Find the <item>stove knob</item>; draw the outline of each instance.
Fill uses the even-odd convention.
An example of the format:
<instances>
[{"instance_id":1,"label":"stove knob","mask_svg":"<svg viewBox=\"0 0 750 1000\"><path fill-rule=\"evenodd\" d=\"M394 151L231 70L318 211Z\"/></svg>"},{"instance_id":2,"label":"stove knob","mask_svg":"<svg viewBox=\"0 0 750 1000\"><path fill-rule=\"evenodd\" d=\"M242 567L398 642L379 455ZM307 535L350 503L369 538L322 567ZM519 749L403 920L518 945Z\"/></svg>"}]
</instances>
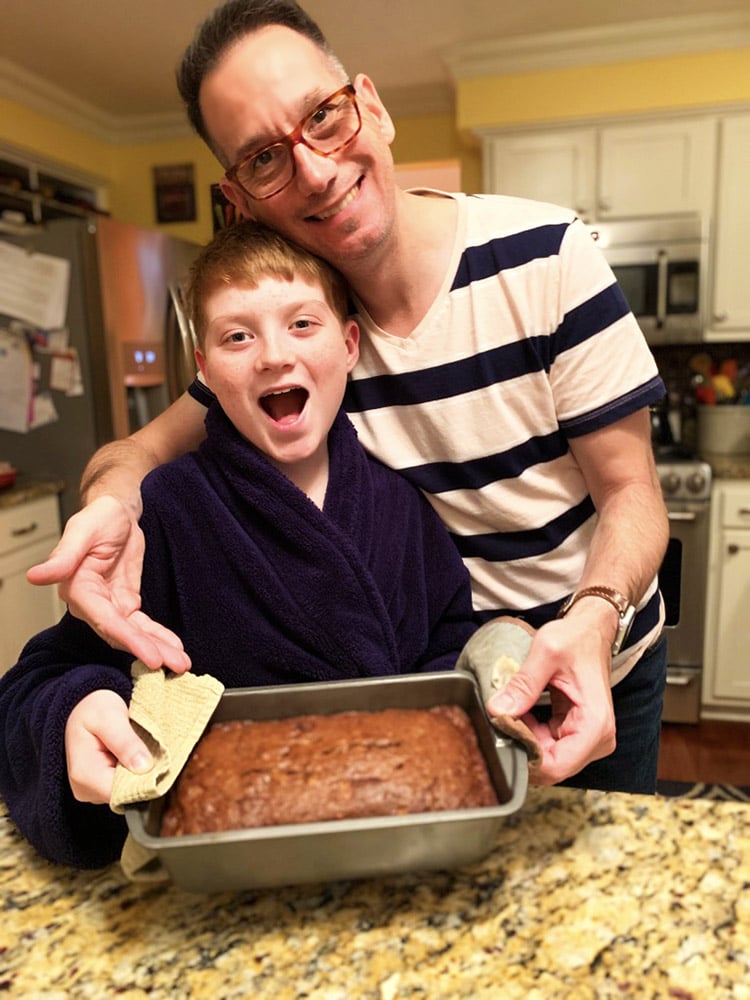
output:
<instances>
[{"instance_id":1,"label":"stove knob","mask_svg":"<svg viewBox=\"0 0 750 1000\"><path fill-rule=\"evenodd\" d=\"M694 471L688 475L686 482L686 486L689 492L696 494L700 494L705 490L706 484L706 475L701 471Z\"/></svg>"},{"instance_id":2,"label":"stove knob","mask_svg":"<svg viewBox=\"0 0 750 1000\"><path fill-rule=\"evenodd\" d=\"M664 474L660 477L660 484L664 494L669 495L675 493L679 488L681 481L680 477L675 471L671 471Z\"/></svg>"}]
</instances>

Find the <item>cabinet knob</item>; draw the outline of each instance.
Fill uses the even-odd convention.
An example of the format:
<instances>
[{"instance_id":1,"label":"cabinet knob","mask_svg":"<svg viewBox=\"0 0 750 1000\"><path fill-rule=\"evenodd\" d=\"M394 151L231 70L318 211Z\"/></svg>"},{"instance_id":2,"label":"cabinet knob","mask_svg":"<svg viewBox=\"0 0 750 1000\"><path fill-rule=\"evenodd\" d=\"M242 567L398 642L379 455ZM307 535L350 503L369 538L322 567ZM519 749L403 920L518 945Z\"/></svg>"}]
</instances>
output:
<instances>
[{"instance_id":1,"label":"cabinet knob","mask_svg":"<svg viewBox=\"0 0 750 1000\"><path fill-rule=\"evenodd\" d=\"M740 550L740 546L736 544L729 544L727 547L727 551L728 555L736 555Z\"/></svg>"},{"instance_id":2,"label":"cabinet knob","mask_svg":"<svg viewBox=\"0 0 750 1000\"><path fill-rule=\"evenodd\" d=\"M607 199L601 199L599 202L598 207L601 212L607 212L611 210L611 202Z\"/></svg>"},{"instance_id":3,"label":"cabinet knob","mask_svg":"<svg viewBox=\"0 0 750 1000\"><path fill-rule=\"evenodd\" d=\"M728 313L722 313L718 314L714 314L711 321L715 324L722 324L727 322L729 318Z\"/></svg>"}]
</instances>

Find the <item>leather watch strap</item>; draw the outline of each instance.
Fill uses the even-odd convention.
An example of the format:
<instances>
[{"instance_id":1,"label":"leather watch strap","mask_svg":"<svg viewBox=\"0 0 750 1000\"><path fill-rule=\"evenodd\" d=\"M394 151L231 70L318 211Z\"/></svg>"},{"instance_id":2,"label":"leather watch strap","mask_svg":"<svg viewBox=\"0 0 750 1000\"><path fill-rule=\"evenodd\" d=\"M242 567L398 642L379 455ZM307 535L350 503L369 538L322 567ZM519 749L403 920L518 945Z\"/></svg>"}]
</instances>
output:
<instances>
[{"instance_id":1,"label":"leather watch strap","mask_svg":"<svg viewBox=\"0 0 750 1000\"><path fill-rule=\"evenodd\" d=\"M618 629L612 647L612 654L613 658L619 652L630 630L635 613L635 607L631 604L626 596L613 588L601 585L592 585L575 592L563 603L558 612L557 618L562 618L582 597L598 597L610 603L618 613L619 619Z\"/></svg>"}]
</instances>

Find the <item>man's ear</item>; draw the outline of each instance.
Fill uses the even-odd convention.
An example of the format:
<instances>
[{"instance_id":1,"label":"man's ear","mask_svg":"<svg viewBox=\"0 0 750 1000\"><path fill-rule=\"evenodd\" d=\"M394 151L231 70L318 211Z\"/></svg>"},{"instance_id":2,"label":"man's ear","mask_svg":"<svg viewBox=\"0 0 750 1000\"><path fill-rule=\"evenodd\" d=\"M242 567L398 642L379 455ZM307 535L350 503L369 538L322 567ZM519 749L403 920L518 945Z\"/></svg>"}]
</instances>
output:
<instances>
[{"instance_id":1,"label":"man's ear","mask_svg":"<svg viewBox=\"0 0 750 1000\"><path fill-rule=\"evenodd\" d=\"M219 186L223 194L227 199L235 208L238 214L241 219L254 220L254 215L250 208L252 204L251 200L240 186L225 177L219 182Z\"/></svg>"},{"instance_id":2,"label":"man's ear","mask_svg":"<svg viewBox=\"0 0 750 1000\"><path fill-rule=\"evenodd\" d=\"M383 103L372 80L364 74L359 74L355 77L354 84L358 103L362 109L365 109L376 122L386 142L390 145L395 137L395 127L392 120Z\"/></svg>"}]
</instances>

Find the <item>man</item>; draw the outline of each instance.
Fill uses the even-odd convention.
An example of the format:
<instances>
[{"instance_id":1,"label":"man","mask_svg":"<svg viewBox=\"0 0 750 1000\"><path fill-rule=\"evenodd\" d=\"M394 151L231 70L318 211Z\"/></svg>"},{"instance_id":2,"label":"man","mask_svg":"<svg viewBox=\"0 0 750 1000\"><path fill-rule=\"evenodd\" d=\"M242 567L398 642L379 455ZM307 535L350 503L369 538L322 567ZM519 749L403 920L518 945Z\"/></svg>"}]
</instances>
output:
<instances>
[{"instance_id":1,"label":"man","mask_svg":"<svg viewBox=\"0 0 750 1000\"><path fill-rule=\"evenodd\" d=\"M390 146L395 130L371 80L361 73L350 83L313 21L291 0L230 0L207 20L184 58L178 81L192 122L227 171L221 187L242 214L265 223L339 267L354 291L363 340L345 404L366 447L423 489L452 533L472 577L475 609L480 620L516 612L539 629L524 668L489 711L525 717L545 752L536 780L552 784L579 772L576 784L636 791L654 791L665 664L656 576L669 532L651 452L647 407L665 392L653 360L609 270L579 221L569 211L519 200L401 192L395 184ZM52 560L32 573L34 583L65 581L61 590L73 608L113 642L126 646L151 665L186 666L178 641L138 613L140 539L134 523L140 502L135 484L149 468L195 444L202 434L197 387L150 426L96 455L84 483L90 507L72 519ZM528 714L547 688L552 708ZM617 754L613 699L617 704Z\"/></svg>"}]
</instances>

